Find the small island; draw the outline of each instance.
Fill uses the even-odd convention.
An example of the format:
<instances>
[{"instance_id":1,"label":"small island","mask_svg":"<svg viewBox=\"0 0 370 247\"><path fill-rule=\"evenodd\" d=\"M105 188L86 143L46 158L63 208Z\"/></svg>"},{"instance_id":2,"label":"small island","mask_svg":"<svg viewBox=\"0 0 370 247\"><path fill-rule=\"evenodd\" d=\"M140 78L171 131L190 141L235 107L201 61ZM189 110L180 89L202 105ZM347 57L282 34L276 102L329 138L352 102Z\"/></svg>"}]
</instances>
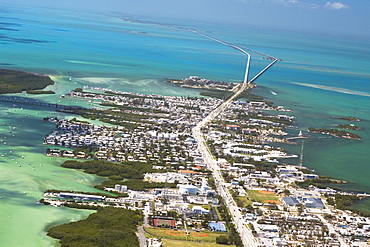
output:
<instances>
[{"instance_id":1,"label":"small island","mask_svg":"<svg viewBox=\"0 0 370 247\"><path fill-rule=\"evenodd\" d=\"M45 88L46 86L55 84L53 83L55 82L51 80L49 76L27 72L19 71L14 70L0 69L0 94L15 93L21 93L22 91L33 90L40 90Z\"/></svg>"},{"instance_id":2,"label":"small island","mask_svg":"<svg viewBox=\"0 0 370 247\"><path fill-rule=\"evenodd\" d=\"M354 117L333 117L331 118L341 120L350 121L354 121L358 122L362 120L361 119Z\"/></svg>"},{"instance_id":3,"label":"small island","mask_svg":"<svg viewBox=\"0 0 370 247\"><path fill-rule=\"evenodd\" d=\"M190 76L189 78L178 80L180 79L168 79L166 80L167 82L175 84L181 87L195 88L202 89L213 89L227 91L232 91L239 83L226 82L222 81L214 81L206 79L200 78L197 76Z\"/></svg>"},{"instance_id":4,"label":"small island","mask_svg":"<svg viewBox=\"0 0 370 247\"><path fill-rule=\"evenodd\" d=\"M356 126L353 124L340 124L336 126L337 128L351 130L360 130L361 128L362 127Z\"/></svg>"},{"instance_id":5,"label":"small island","mask_svg":"<svg viewBox=\"0 0 370 247\"><path fill-rule=\"evenodd\" d=\"M309 128L308 131L314 133L329 134L335 137L342 138L350 139L355 140L361 140L362 138L358 135L347 131L336 129L328 129L322 128L318 129L314 128Z\"/></svg>"},{"instance_id":6,"label":"small island","mask_svg":"<svg viewBox=\"0 0 370 247\"><path fill-rule=\"evenodd\" d=\"M226 100L227 99L237 91L242 83L237 83L221 81L213 81L208 79L200 78L197 76L190 76L189 78L181 79L166 79L166 82L174 84L180 87L192 88L195 89L202 89L200 95L202 96ZM264 101L263 97L253 93L252 90L257 85L250 83L249 87L239 95L237 99L247 99L247 101ZM273 103L265 101L269 106Z\"/></svg>"}]
</instances>

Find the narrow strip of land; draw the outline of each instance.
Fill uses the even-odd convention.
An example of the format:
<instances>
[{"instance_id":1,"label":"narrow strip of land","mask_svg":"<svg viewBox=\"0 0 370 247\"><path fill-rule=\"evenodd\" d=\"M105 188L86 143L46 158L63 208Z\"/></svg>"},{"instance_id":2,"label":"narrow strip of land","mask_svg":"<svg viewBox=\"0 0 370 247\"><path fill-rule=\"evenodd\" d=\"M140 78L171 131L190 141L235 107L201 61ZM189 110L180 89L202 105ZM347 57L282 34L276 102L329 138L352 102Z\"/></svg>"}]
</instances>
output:
<instances>
[{"instance_id":1,"label":"narrow strip of land","mask_svg":"<svg viewBox=\"0 0 370 247\"><path fill-rule=\"evenodd\" d=\"M269 64L255 76L254 76L252 80L248 81L251 55L240 47L234 44L220 40L193 30L189 30L191 31L205 37L227 46L231 47L240 51L248 56L244 77L244 81L237 91L229 98L221 104L206 117L195 126L192 131L195 139L197 141L199 150L203 155L205 161L208 167L212 172L215 180L215 183L218 187L218 192L226 203L231 214L236 228L241 237L244 246L250 246L252 247L257 246L257 240L253 236L251 231L244 225L242 215L234 200L225 185L225 182L217 165L217 162L207 148L201 129L229 106L232 101L246 89L251 82L255 80L274 64L279 59L269 56L267 57L273 61ZM261 55L267 55L257 52L255 52Z\"/></svg>"}]
</instances>

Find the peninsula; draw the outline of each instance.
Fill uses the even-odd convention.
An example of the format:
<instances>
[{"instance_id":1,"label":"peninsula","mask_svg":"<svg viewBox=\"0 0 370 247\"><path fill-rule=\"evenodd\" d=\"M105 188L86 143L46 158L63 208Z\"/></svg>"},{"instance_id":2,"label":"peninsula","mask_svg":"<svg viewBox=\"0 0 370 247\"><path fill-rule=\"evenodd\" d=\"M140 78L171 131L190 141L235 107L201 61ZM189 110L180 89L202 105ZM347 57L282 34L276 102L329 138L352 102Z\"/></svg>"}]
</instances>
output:
<instances>
[{"instance_id":1,"label":"peninsula","mask_svg":"<svg viewBox=\"0 0 370 247\"><path fill-rule=\"evenodd\" d=\"M204 242L240 246L299 246L306 245L329 246L350 246L356 241L370 238L369 230L370 220L366 214L350 208L351 203L368 195L343 192L325 185L337 182L329 178L322 178L301 166L286 165L282 160L299 156L285 152L277 143L288 143L288 139L308 138L302 135L288 137L286 129L294 124L294 116L279 113L285 109L263 100L240 100L245 92L251 90L254 81L279 59L190 30L193 32L242 52L247 58L244 81L234 86L221 82L214 86L210 81L198 82L199 77L191 87L212 92L229 92L228 97L176 97L127 93L103 88L80 88L65 95L64 100L81 98L94 105L91 109L71 108L58 110L86 118L110 123L110 126L93 124L86 121L50 118L44 119L55 123L56 129L45 136L43 144L48 145L46 155L87 160L82 162L68 160L61 166L70 169L82 169L86 172L109 178L95 188L107 191L107 196L93 195L82 192L67 192L45 193L41 201L48 205L98 209L97 213L86 221L95 223L94 218L104 219L104 213L114 215L121 209L122 219L128 217L124 210L139 210L143 214L137 214L128 227L131 237L135 227L143 223L137 230L145 240L144 230L150 236L165 242L167 246L179 245L183 242ZM100 232L97 224L91 229L81 228L82 234L68 236L66 240L94 246L95 239L90 237L96 232L102 233L101 239L109 239L114 228L124 226L101 221L107 228ZM251 55L247 52L254 52L273 61L249 81L248 77ZM76 226L84 225L86 220L59 227L49 229L50 236L60 239L62 246L69 246L64 237ZM121 247L120 242L125 240L121 232L116 232L120 239L109 245ZM148 241L146 246L151 246L152 241ZM337 136L351 135L344 133Z\"/></svg>"},{"instance_id":2,"label":"peninsula","mask_svg":"<svg viewBox=\"0 0 370 247\"><path fill-rule=\"evenodd\" d=\"M0 94L15 93L20 93L23 91L30 91L32 94L32 90L39 90L44 89L47 85L52 85L55 83L48 76L44 75L14 70L0 69ZM47 91L48 94L52 92ZM37 91L38 94L41 91Z\"/></svg>"},{"instance_id":3,"label":"peninsula","mask_svg":"<svg viewBox=\"0 0 370 247\"><path fill-rule=\"evenodd\" d=\"M231 91L241 83L236 83L220 81L214 81L202 78L200 78L197 76L190 76L189 78L181 79L183 80L175 79L166 79L167 82L175 84L179 86L184 87L202 89L215 89L220 90Z\"/></svg>"},{"instance_id":4,"label":"peninsula","mask_svg":"<svg viewBox=\"0 0 370 247\"><path fill-rule=\"evenodd\" d=\"M85 120L48 118L43 120L55 123L56 129L44 137L44 144L48 146L46 155L50 156L83 159L83 162L67 160L61 167L72 169L81 169L85 172L109 178L95 188L106 191L104 195L92 195L82 192L46 192L41 201L47 205L94 209L110 207L118 209L142 210L144 219L144 228L147 234L173 245L175 241L203 241L206 237L211 242L243 246L243 242L262 244L272 244L272 239L298 245L308 240L321 244L348 244L351 236L351 231L361 231L361 237L370 237L367 232L354 226L348 229L341 229L336 226L345 218L347 223L352 219L370 223L369 219L349 212L351 203L366 195L353 194L326 187L344 182L314 174L306 168L287 165L282 160L298 157L270 144L286 142L290 138L285 128L294 124L294 116L279 114L284 108L280 106L269 105L262 101L235 101L236 95L225 102L216 98L181 97L127 93L104 88L85 87L66 94L65 100L79 98L105 106L91 109L66 111L92 119L99 119L114 126L94 125ZM304 240L298 236L292 236L285 224L293 224L304 235L320 230L322 235ZM49 229L50 236L59 238L55 231L68 232L69 224L62 228ZM103 217L104 211L98 210L95 217ZM205 122L210 112L214 115ZM88 234L83 241L90 242Z\"/></svg>"}]
</instances>

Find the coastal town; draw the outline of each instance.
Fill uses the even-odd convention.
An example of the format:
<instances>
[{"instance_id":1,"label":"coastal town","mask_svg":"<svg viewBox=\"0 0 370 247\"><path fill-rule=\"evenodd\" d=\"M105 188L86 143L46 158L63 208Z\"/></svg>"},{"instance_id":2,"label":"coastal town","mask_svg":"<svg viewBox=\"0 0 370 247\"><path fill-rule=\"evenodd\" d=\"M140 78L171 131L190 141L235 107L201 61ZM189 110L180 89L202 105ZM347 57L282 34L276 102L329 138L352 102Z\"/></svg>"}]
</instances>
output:
<instances>
[{"instance_id":1,"label":"coastal town","mask_svg":"<svg viewBox=\"0 0 370 247\"><path fill-rule=\"evenodd\" d=\"M64 157L72 161L64 167L88 170L90 164L96 166L104 163L104 167L92 168L88 172L109 178L108 182L97 187L108 194L101 194L52 190L46 191L40 202L51 206L94 207L115 207L142 211L146 241L140 246L172 246L165 242L170 240L204 242L241 246L247 241L249 246L367 246L370 235L370 219L361 213L350 209L352 202L368 196L367 194L355 194L341 191L334 186L346 182L326 177L320 177L303 165L303 143L312 133L304 132L290 133L286 130L294 125L292 111L263 100L252 101L241 98L231 100L226 108L205 124L204 119L224 104L222 99L207 97L187 97L137 94L96 87L86 87L73 90L62 97L66 100L82 99L92 105L90 109L62 109L58 110L78 115L84 118L61 119L45 116L44 121L55 123L55 130L47 134L44 139L47 156ZM186 79L197 81L191 87L213 88L222 91L235 91L235 86L222 82L214 82L196 77ZM123 172L103 170L110 166L116 170L116 164L146 168L134 179ZM290 154L278 145L282 143L302 146L301 154ZM88 119L102 121L104 125L91 124ZM86 163L86 167L77 165Z\"/></svg>"},{"instance_id":2,"label":"coastal town","mask_svg":"<svg viewBox=\"0 0 370 247\"><path fill-rule=\"evenodd\" d=\"M266 247L370 247L370 183L369 176L370 114L370 52L369 45L370 1L246 0L222 1L205 0L197 1L130 1L120 0L98 1L55 1L1 0L0 38L1 42L0 75L0 247Z\"/></svg>"}]
</instances>

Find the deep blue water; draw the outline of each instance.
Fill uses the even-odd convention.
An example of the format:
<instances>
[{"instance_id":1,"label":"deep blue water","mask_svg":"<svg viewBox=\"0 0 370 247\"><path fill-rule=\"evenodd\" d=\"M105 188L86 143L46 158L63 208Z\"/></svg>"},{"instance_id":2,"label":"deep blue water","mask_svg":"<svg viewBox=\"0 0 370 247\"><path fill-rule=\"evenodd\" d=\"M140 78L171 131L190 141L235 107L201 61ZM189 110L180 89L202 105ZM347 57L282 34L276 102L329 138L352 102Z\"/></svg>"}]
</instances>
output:
<instances>
[{"instance_id":1,"label":"deep blue water","mask_svg":"<svg viewBox=\"0 0 370 247\"><path fill-rule=\"evenodd\" d=\"M264 29L249 27L179 21L146 19L155 22L173 24L177 27L123 20L121 16L90 14L32 8L22 9L0 6L3 11L0 20L0 67L54 75L58 84L55 88L58 96L75 87L86 85L92 85L125 91L174 95L198 95L198 91L178 88L165 83L163 78L183 78L193 75L215 80L243 81L246 56L235 50L178 27L191 28L214 37L247 47L283 60L277 63L255 82L259 85L256 92L275 102L293 110L297 128L289 132L306 131L309 127L324 128L332 127L345 121L331 119L332 116L352 116L360 118L361 122L355 123L363 129L356 132L363 137L362 141L346 140L315 135L305 142L304 165L317 171L322 174L349 181L348 189L370 192L369 168L370 126L369 108L370 104L370 51L369 40L312 34L302 32ZM252 53L251 77L270 62ZM284 146L290 152L299 153L300 146ZM37 96L49 101L57 100L57 96ZM363 202L360 208L370 208L369 202ZM48 133L40 133L41 137ZM271 94L271 90L278 94Z\"/></svg>"}]
</instances>

